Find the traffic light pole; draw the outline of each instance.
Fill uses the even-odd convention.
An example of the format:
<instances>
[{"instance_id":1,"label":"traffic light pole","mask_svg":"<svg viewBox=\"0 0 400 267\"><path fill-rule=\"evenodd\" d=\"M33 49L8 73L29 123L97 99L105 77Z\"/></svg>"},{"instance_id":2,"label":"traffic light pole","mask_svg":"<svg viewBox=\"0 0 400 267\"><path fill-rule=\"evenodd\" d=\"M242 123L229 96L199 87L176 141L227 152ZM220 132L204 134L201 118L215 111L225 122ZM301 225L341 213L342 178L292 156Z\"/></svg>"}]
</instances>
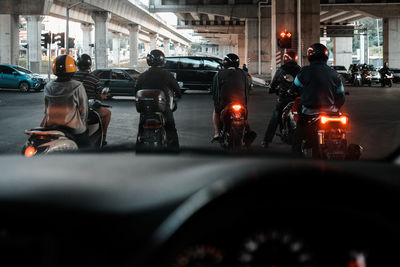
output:
<instances>
[{"instance_id":1,"label":"traffic light pole","mask_svg":"<svg viewBox=\"0 0 400 267\"><path fill-rule=\"evenodd\" d=\"M66 10L66 34L65 41L66 53L68 56L69 52L69 10L74 7L83 3L84 3L84 0L80 0L80 1L76 3L71 5L67 5Z\"/></svg>"}]
</instances>

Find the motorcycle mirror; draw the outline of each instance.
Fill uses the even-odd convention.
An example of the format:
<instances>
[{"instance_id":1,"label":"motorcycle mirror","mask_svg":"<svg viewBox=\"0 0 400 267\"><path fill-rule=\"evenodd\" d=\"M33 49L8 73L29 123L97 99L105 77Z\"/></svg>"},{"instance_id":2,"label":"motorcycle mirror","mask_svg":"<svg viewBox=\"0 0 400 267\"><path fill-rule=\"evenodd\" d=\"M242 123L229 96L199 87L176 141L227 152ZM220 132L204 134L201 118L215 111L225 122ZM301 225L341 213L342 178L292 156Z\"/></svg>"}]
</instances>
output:
<instances>
[{"instance_id":1,"label":"motorcycle mirror","mask_svg":"<svg viewBox=\"0 0 400 267\"><path fill-rule=\"evenodd\" d=\"M294 81L294 77L292 75L288 74L286 74L285 76L284 74L284 79L288 82L292 83Z\"/></svg>"},{"instance_id":2,"label":"motorcycle mirror","mask_svg":"<svg viewBox=\"0 0 400 267\"><path fill-rule=\"evenodd\" d=\"M108 94L110 93L110 88L108 87L104 87L101 92L101 94L105 94L103 95Z\"/></svg>"}]
</instances>

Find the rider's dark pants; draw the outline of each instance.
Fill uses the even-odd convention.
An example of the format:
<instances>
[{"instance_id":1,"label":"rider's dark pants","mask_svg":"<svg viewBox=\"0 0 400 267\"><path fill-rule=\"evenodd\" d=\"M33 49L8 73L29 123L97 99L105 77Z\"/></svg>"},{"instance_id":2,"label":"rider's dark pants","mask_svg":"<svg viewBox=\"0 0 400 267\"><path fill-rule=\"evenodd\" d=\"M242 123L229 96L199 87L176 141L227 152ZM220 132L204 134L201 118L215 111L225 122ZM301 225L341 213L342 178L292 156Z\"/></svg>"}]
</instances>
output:
<instances>
[{"instance_id":1,"label":"rider's dark pants","mask_svg":"<svg viewBox=\"0 0 400 267\"><path fill-rule=\"evenodd\" d=\"M293 143L292 147L293 151L297 152L301 152L301 144L302 140L306 140L310 143L308 145L312 146L313 142L317 142L316 136L315 134L316 130L316 126L310 126L310 122L314 117L315 119L315 115L308 115L300 113L299 120L298 120L295 133L295 140Z\"/></svg>"},{"instance_id":2,"label":"rider's dark pants","mask_svg":"<svg viewBox=\"0 0 400 267\"><path fill-rule=\"evenodd\" d=\"M280 120L282 116L283 110L287 105L287 104L293 100L289 99L279 99L272 114L272 116L269 122L267 130L264 137L264 141L269 143L272 142L273 138L275 135L276 130L279 124Z\"/></svg>"},{"instance_id":3,"label":"rider's dark pants","mask_svg":"<svg viewBox=\"0 0 400 267\"><path fill-rule=\"evenodd\" d=\"M75 133L74 138L79 148L86 148L91 146L91 144L89 136L89 132L87 129L84 133L80 134L76 134Z\"/></svg>"},{"instance_id":4,"label":"rider's dark pants","mask_svg":"<svg viewBox=\"0 0 400 267\"><path fill-rule=\"evenodd\" d=\"M166 121L165 130L166 130L167 138L169 145L170 148L179 148L179 140L177 132L173 115L173 113L169 107L168 106L164 113Z\"/></svg>"}]
</instances>

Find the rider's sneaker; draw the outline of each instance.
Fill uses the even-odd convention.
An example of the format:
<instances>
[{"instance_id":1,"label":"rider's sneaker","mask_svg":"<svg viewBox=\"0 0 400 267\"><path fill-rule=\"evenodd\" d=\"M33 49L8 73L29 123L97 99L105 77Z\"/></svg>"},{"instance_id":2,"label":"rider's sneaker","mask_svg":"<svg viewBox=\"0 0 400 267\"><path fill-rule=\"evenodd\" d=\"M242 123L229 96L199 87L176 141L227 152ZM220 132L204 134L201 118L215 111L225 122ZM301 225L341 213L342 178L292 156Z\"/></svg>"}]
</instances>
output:
<instances>
[{"instance_id":1,"label":"rider's sneaker","mask_svg":"<svg viewBox=\"0 0 400 267\"><path fill-rule=\"evenodd\" d=\"M222 137L219 135L214 136L211 140L211 143L220 142L222 142Z\"/></svg>"},{"instance_id":2,"label":"rider's sneaker","mask_svg":"<svg viewBox=\"0 0 400 267\"><path fill-rule=\"evenodd\" d=\"M264 141L261 142L261 146L264 148L268 148L269 146L269 142L264 140Z\"/></svg>"}]
</instances>

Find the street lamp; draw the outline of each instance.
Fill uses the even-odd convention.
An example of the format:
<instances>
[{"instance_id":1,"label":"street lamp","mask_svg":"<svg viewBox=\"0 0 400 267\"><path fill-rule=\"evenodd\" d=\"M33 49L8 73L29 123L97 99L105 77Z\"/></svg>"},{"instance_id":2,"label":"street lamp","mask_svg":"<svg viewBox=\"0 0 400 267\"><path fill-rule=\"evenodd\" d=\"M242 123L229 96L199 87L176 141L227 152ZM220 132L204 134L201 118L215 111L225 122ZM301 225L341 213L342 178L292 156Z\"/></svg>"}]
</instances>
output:
<instances>
[{"instance_id":1,"label":"street lamp","mask_svg":"<svg viewBox=\"0 0 400 267\"><path fill-rule=\"evenodd\" d=\"M66 8L66 36L65 40L66 40L65 44L66 48L66 54L69 54L69 10L74 7L76 6L84 3L84 0L80 0L80 1L74 4L70 5L68 4Z\"/></svg>"}]
</instances>

